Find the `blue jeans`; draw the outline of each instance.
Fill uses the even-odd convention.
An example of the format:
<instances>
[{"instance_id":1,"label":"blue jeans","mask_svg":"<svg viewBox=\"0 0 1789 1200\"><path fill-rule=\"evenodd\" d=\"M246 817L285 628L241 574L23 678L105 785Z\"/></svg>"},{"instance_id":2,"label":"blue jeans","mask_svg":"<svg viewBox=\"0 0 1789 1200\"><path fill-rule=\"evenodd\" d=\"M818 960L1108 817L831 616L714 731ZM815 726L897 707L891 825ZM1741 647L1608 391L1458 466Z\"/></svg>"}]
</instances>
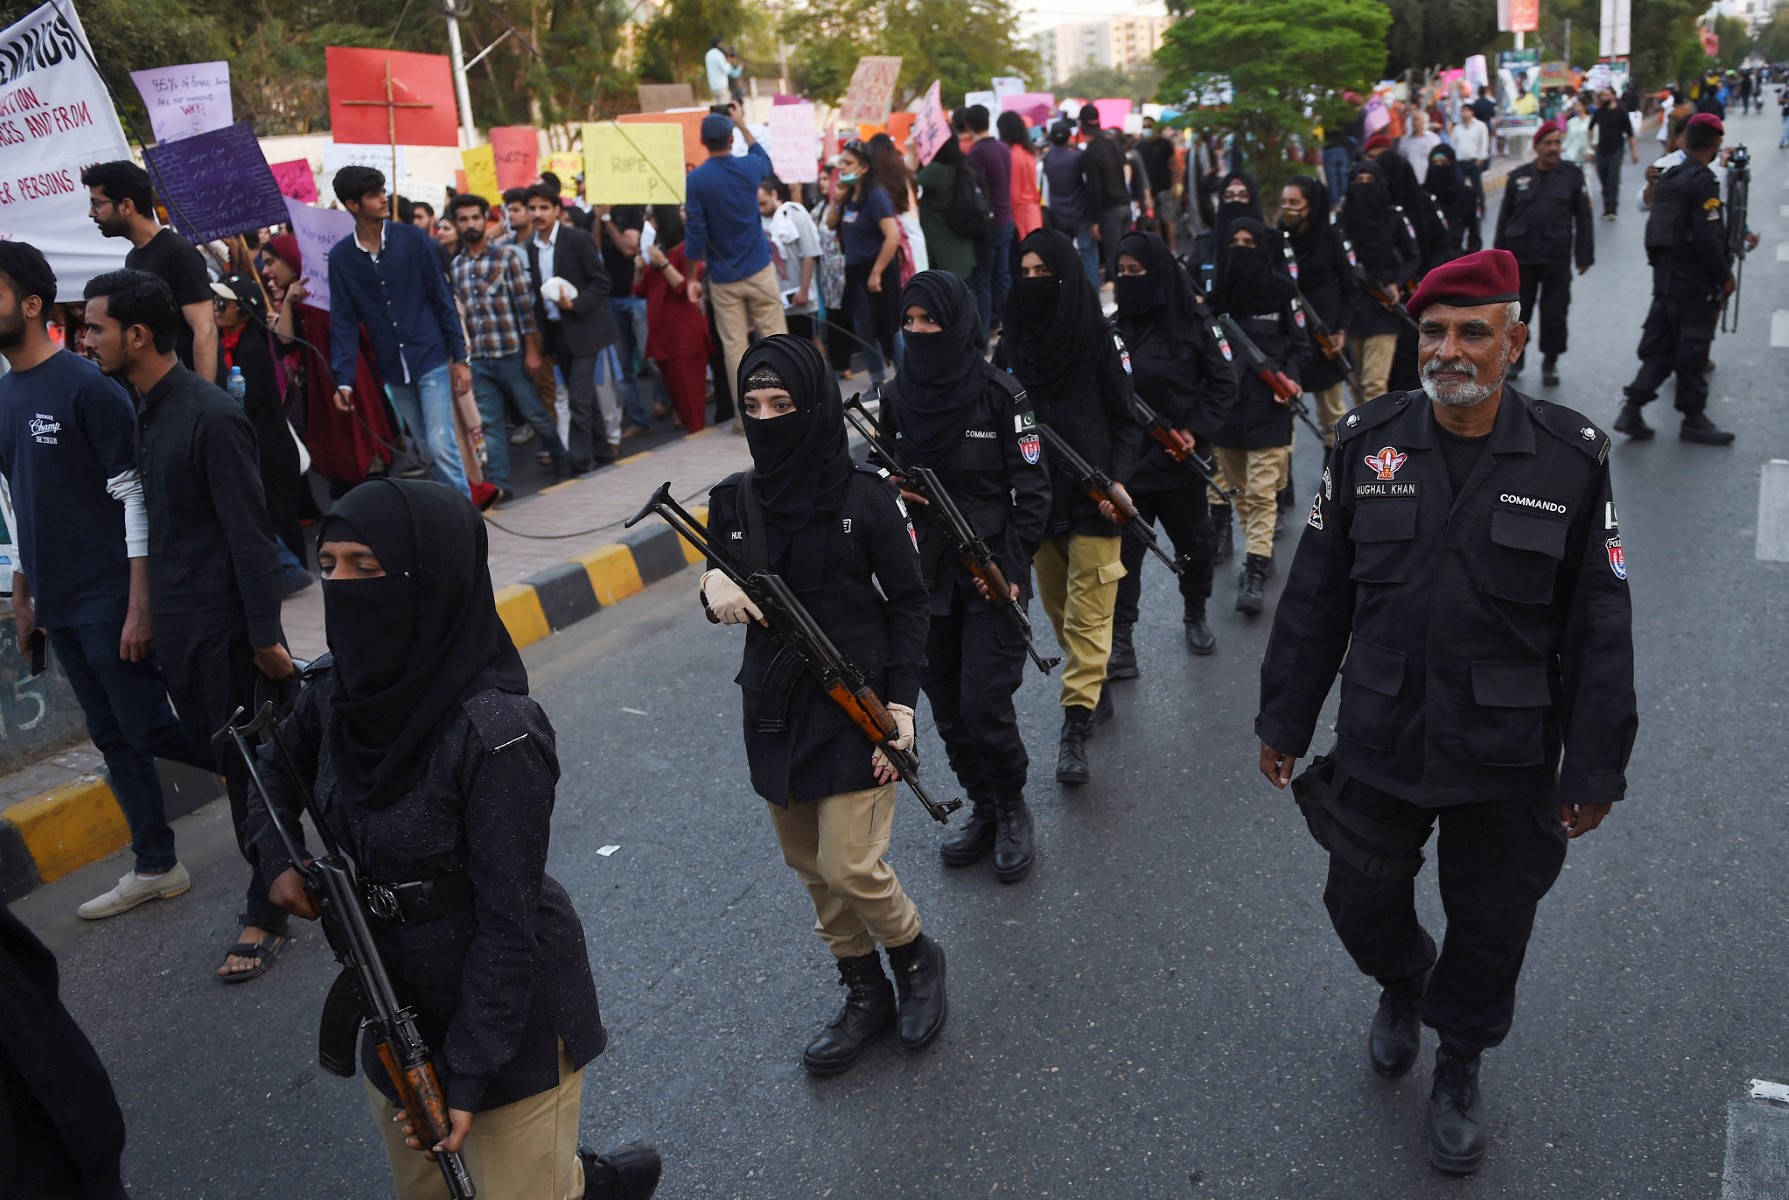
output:
<instances>
[{"instance_id":1,"label":"blue jeans","mask_svg":"<svg viewBox=\"0 0 1789 1200\"><path fill-rule=\"evenodd\" d=\"M468 496L470 492L458 447L453 416L453 392L449 365L442 364L408 384L387 382L387 392L400 418L416 442L426 445L431 477ZM500 435L505 427L500 424L498 430Z\"/></svg>"},{"instance_id":2,"label":"blue jeans","mask_svg":"<svg viewBox=\"0 0 1789 1200\"><path fill-rule=\"evenodd\" d=\"M1322 152L1322 164L1332 209L1339 202L1346 190L1347 182L1347 173L1353 156L1348 149L1340 147L1325 147Z\"/></svg>"},{"instance_id":3,"label":"blue jeans","mask_svg":"<svg viewBox=\"0 0 1789 1200\"><path fill-rule=\"evenodd\" d=\"M557 464L567 458L566 450L524 364L524 353L518 352L510 356L475 358L471 360L475 398L486 433L485 479L500 490L511 490L510 449L505 416L506 399L535 431L547 451Z\"/></svg>"},{"instance_id":4,"label":"blue jeans","mask_svg":"<svg viewBox=\"0 0 1789 1200\"><path fill-rule=\"evenodd\" d=\"M1007 295L1011 286L1011 253L1015 232L1014 224L1009 223L992 225L986 239L977 249L977 263L967 281L979 308L984 332L992 331L994 322L1003 314Z\"/></svg>"},{"instance_id":5,"label":"blue jeans","mask_svg":"<svg viewBox=\"0 0 1789 1200\"><path fill-rule=\"evenodd\" d=\"M1093 239L1091 225L1084 225L1074 232L1073 239L1075 247L1079 253L1089 280L1097 294L1100 284L1100 244Z\"/></svg>"},{"instance_id":6,"label":"blue jeans","mask_svg":"<svg viewBox=\"0 0 1789 1200\"><path fill-rule=\"evenodd\" d=\"M615 348L620 360L617 385L624 416L636 426L646 428L652 425L652 413L642 394L637 375L637 365L647 340L647 312L645 299L631 296L610 296L609 304L619 335Z\"/></svg>"},{"instance_id":7,"label":"blue jeans","mask_svg":"<svg viewBox=\"0 0 1789 1200\"><path fill-rule=\"evenodd\" d=\"M112 788L130 829L136 870L143 874L161 874L176 865L175 838L165 813L165 799L155 760L159 757L189 763L202 763L172 711L162 674L153 658L133 663L119 658L122 620L47 630L49 641L83 710L90 738L105 760Z\"/></svg>"}]
</instances>

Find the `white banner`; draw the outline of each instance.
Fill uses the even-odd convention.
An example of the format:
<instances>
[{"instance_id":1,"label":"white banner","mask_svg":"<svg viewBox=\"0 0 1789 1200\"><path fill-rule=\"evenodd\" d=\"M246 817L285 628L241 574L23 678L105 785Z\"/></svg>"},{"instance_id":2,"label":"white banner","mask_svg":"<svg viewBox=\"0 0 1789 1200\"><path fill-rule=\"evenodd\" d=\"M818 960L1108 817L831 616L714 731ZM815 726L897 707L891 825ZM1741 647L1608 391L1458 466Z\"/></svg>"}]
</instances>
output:
<instances>
[{"instance_id":1,"label":"white banner","mask_svg":"<svg viewBox=\"0 0 1789 1200\"><path fill-rule=\"evenodd\" d=\"M1601 0L1599 48L1604 57L1627 55L1631 53L1631 0Z\"/></svg>"},{"instance_id":2,"label":"white banner","mask_svg":"<svg viewBox=\"0 0 1789 1200\"><path fill-rule=\"evenodd\" d=\"M234 123L228 62L217 61L155 68L131 72L132 79L144 101L156 141L167 142L225 128Z\"/></svg>"},{"instance_id":3,"label":"white banner","mask_svg":"<svg viewBox=\"0 0 1789 1200\"><path fill-rule=\"evenodd\" d=\"M353 235L354 218L345 211L318 208L287 198L286 204L293 232L301 250L302 277L305 281L307 293L305 303L327 311L330 306L327 269L327 257L331 248L344 238Z\"/></svg>"},{"instance_id":4,"label":"white banner","mask_svg":"<svg viewBox=\"0 0 1789 1200\"><path fill-rule=\"evenodd\" d=\"M86 283L95 275L122 267L129 242L102 236L88 213L88 190L79 182L83 168L94 163L131 158L123 131L97 70L72 0L59 0L60 8L47 3L0 33L0 238L28 242L44 253L58 279L58 300L79 300Z\"/></svg>"}]
</instances>

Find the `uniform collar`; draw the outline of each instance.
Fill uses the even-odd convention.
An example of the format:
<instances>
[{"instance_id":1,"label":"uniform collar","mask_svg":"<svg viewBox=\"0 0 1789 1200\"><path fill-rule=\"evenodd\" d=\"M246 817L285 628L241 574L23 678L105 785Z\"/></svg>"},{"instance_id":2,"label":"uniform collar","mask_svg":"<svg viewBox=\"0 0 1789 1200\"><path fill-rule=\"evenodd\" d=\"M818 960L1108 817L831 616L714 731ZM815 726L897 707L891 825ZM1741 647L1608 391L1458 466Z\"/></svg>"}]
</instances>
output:
<instances>
[{"instance_id":1,"label":"uniform collar","mask_svg":"<svg viewBox=\"0 0 1789 1200\"><path fill-rule=\"evenodd\" d=\"M1536 402L1518 392L1506 381L1499 407L1489 438L1488 449L1492 455L1532 454L1536 448L1530 406ZM1404 400L1412 411L1404 418L1403 441L1412 448L1432 449L1436 443L1438 424L1434 415L1433 406L1424 392L1418 390L1405 393Z\"/></svg>"}]
</instances>

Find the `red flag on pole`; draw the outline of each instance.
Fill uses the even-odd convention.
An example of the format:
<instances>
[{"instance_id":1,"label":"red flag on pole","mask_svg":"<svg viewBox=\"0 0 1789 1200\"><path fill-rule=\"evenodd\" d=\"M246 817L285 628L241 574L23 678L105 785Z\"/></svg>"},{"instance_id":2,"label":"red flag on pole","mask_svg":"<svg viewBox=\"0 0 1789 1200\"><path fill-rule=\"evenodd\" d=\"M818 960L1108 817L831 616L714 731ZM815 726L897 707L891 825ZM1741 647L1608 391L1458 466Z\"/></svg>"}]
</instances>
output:
<instances>
[{"instance_id":1,"label":"red flag on pole","mask_svg":"<svg viewBox=\"0 0 1789 1200\"><path fill-rule=\"evenodd\" d=\"M453 86L447 57L409 52L326 46L326 73L333 141L343 144L414 145L457 146L459 138Z\"/></svg>"}]
</instances>

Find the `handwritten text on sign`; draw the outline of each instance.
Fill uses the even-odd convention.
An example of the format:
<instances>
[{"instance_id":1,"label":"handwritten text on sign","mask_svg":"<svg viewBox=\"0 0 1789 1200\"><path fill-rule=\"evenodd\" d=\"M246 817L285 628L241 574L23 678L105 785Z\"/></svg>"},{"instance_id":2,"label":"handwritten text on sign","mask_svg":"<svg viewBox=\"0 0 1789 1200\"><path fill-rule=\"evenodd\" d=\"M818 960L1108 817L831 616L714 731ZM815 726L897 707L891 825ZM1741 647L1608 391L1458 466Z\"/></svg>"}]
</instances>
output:
<instances>
[{"instance_id":1,"label":"handwritten text on sign","mask_svg":"<svg viewBox=\"0 0 1789 1200\"><path fill-rule=\"evenodd\" d=\"M902 60L900 56L864 56L858 60L847 94L841 104L836 121L838 125L848 127L858 124L880 125L886 122L893 103L893 99L900 72Z\"/></svg>"},{"instance_id":2,"label":"handwritten text on sign","mask_svg":"<svg viewBox=\"0 0 1789 1200\"><path fill-rule=\"evenodd\" d=\"M815 109L812 103L774 106L770 114L770 152L776 175L786 183L808 183L818 181L819 138L815 123Z\"/></svg>"},{"instance_id":3,"label":"handwritten text on sign","mask_svg":"<svg viewBox=\"0 0 1789 1200\"><path fill-rule=\"evenodd\" d=\"M148 148L145 154L159 197L166 202L177 230L191 242L206 242L286 221L287 206L248 121L242 121L221 129Z\"/></svg>"},{"instance_id":4,"label":"handwritten text on sign","mask_svg":"<svg viewBox=\"0 0 1789 1200\"><path fill-rule=\"evenodd\" d=\"M582 139L586 163L585 196L592 204L644 204L681 203L685 197L683 130L676 124L629 124L623 129L612 124L583 124Z\"/></svg>"},{"instance_id":5,"label":"handwritten text on sign","mask_svg":"<svg viewBox=\"0 0 1789 1200\"><path fill-rule=\"evenodd\" d=\"M489 136L494 155L497 184L502 189L529 186L539 178L538 149L538 135L532 126L492 127Z\"/></svg>"},{"instance_id":6,"label":"handwritten text on sign","mask_svg":"<svg viewBox=\"0 0 1789 1200\"><path fill-rule=\"evenodd\" d=\"M930 163L937 153L953 136L941 100L941 81L934 81L923 99L915 116L911 136L911 140L922 163Z\"/></svg>"},{"instance_id":7,"label":"handwritten text on sign","mask_svg":"<svg viewBox=\"0 0 1789 1200\"><path fill-rule=\"evenodd\" d=\"M306 304L327 311L330 306L327 265L328 252L337 243L354 232L353 216L343 211L311 207L287 198L286 205L289 223L300 247L303 278L306 284Z\"/></svg>"},{"instance_id":8,"label":"handwritten text on sign","mask_svg":"<svg viewBox=\"0 0 1789 1200\"><path fill-rule=\"evenodd\" d=\"M131 72L131 77L143 99L157 141L172 141L226 127L233 122L229 63L220 61L155 68Z\"/></svg>"}]
</instances>

